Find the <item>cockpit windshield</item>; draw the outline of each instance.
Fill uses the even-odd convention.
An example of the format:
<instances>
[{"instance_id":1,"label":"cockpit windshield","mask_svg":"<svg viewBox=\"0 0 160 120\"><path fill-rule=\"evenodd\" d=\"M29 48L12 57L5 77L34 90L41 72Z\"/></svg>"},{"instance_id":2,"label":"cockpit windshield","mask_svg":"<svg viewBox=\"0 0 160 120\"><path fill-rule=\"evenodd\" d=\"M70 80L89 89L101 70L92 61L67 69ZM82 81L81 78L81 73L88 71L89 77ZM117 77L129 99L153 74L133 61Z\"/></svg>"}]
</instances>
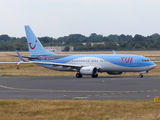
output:
<instances>
[{"instance_id":1,"label":"cockpit windshield","mask_svg":"<svg viewBox=\"0 0 160 120\"><path fill-rule=\"evenodd\" d=\"M151 60L147 59L145 60L141 60L144 62L149 62Z\"/></svg>"}]
</instances>

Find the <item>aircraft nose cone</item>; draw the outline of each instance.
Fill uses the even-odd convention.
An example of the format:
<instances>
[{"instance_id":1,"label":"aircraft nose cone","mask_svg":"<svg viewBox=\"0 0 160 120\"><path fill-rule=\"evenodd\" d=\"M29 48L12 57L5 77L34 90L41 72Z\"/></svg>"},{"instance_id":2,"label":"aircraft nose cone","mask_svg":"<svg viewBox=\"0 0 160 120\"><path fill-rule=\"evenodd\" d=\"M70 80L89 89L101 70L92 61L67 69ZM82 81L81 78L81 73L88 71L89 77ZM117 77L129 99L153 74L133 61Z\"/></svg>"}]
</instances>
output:
<instances>
[{"instance_id":1,"label":"aircraft nose cone","mask_svg":"<svg viewBox=\"0 0 160 120\"><path fill-rule=\"evenodd\" d=\"M157 65L153 62L152 61L151 69L155 68Z\"/></svg>"},{"instance_id":2,"label":"aircraft nose cone","mask_svg":"<svg viewBox=\"0 0 160 120\"><path fill-rule=\"evenodd\" d=\"M157 66L154 62L150 62L150 70L155 68Z\"/></svg>"},{"instance_id":3,"label":"aircraft nose cone","mask_svg":"<svg viewBox=\"0 0 160 120\"><path fill-rule=\"evenodd\" d=\"M154 62L153 68L155 68L157 66Z\"/></svg>"}]
</instances>

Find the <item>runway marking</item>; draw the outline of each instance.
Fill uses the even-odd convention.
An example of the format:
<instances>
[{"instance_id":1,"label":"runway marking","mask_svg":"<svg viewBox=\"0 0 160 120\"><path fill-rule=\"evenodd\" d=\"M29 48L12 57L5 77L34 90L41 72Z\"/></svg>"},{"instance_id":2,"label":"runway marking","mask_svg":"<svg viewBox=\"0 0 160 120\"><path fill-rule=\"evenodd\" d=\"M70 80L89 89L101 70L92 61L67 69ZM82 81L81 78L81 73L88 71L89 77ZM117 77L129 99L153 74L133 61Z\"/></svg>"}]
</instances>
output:
<instances>
[{"instance_id":1,"label":"runway marking","mask_svg":"<svg viewBox=\"0 0 160 120\"><path fill-rule=\"evenodd\" d=\"M151 92L151 90L147 90L147 92Z\"/></svg>"},{"instance_id":2,"label":"runway marking","mask_svg":"<svg viewBox=\"0 0 160 120\"><path fill-rule=\"evenodd\" d=\"M88 99L88 97L73 97L73 99Z\"/></svg>"},{"instance_id":3,"label":"runway marking","mask_svg":"<svg viewBox=\"0 0 160 120\"><path fill-rule=\"evenodd\" d=\"M132 93L137 93L139 91L132 91Z\"/></svg>"},{"instance_id":4,"label":"runway marking","mask_svg":"<svg viewBox=\"0 0 160 120\"><path fill-rule=\"evenodd\" d=\"M156 89L152 91L156 92L159 90Z\"/></svg>"},{"instance_id":5,"label":"runway marking","mask_svg":"<svg viewBox=\"0 0 160 120\"><path fill-rule=\"evenodd\" d=\"M150 92L160 92L159 90L148 90L144 91L130 91L118 92L112 93L112 92L108 94L99 94L99 96L113 95L117 95L115 94L119 95L122 94L135 93L139 93L144 92L142 93L147 92L145 93ZM92 95L94 96L98 96L97 93L96 95ZM90 95L90 97L91 97L91 96Z\"/></svg>"},{"instance_id":6,"label":"runway marking","mask_svg":"<svg viewBox=\"0 0 160 120\"><path fill-rule=\"evenodd\" d=\"M17 90L28 91L35 91L40 92L38 91L45 92L92 92L90 93L95 92L99 93L98 92L100 93L102 92L115 93L120 92L120 91L88 91L74 90L50 90L36 89L32 89L18 88L9 87L1 85L0 84L0 88L3 88L13 90ZM122 91L121 92L125 92L126 91ZM18 92L19 91L17 91L17 92Z\"/></svg>"},{"instance_id":7,"label":"runway marking","mask_svg":"<svg viewBox=\"0 0 160 120\"><path fill-rule=\"evenodd\" d=\"M158 89L151 90L139 91L88 91L74 90L49 90L37 89L33 89L19 88L15 88L6 86L0 85L0 88L2 88L10 90L15 90L13 91L0 91L1 92L73 92L77 93L75 92L88 93L104 93L106 94L101 94L87 95L84 96L88 97L100 96L115 95L125 94L134 93L132 94L137 93L142 93L147 92L145 93L149 92L147 93L152 92L160 92Z\"/></svg>"}]
</instances>

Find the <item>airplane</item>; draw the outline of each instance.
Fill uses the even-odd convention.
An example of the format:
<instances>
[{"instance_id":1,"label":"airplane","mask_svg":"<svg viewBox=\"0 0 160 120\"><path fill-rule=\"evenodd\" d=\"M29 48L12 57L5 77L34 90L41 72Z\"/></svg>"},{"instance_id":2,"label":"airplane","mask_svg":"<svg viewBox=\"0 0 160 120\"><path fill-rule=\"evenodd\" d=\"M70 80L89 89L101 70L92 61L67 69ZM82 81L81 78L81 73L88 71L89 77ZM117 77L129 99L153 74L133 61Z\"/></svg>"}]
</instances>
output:
<instances>
[{"instance_id":1,"label":"airplane","mask_svg":"<svg viewBox=\"0 0 160 120\"><path fill-rule=\"evenodd\" d=\"M143 56L136 55L118 54L114 51L113 50L113 54L85 54L65 55L56 54L52 52L45 50L38 38L35 35L31 29L30 26L26 25L25 30L30 56L21 56L18 51L16 51L17 55L11 55L14 56L19 57L20 61L18 62L14 62L12 63L17 63L18 65L22 63L33 63L46 68L54 70L63 71L72 71L77 72L76 74L76 78L82 78L84 74L85 75L91 75L92 78L96 78L98 77L98 73L106 72L110 75L120 75L124 73L125 72L140 72L139 77L143 79L143 74L147 73L151 70L156 67L156 64L150 60L150 59ZM26 61L22 58L28 58L28 61ZM6 63L8 62L4 62L2 63ZM13 62L9 62L7 63L11 63Z\"/></svg>"}]
</instances>

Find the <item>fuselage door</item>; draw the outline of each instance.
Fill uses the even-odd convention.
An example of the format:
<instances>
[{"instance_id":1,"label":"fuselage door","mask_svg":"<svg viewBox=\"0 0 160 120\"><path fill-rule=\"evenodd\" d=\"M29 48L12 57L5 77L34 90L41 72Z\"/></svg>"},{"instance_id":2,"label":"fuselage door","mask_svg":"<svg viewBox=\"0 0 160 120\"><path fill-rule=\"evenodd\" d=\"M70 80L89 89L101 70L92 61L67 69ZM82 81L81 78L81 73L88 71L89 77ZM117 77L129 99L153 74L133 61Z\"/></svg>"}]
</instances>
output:
<instances>
[{"instance_id":1,"label":"fuselage door","mask_svg":"<svg viewBox=\"0 0 160 120\"><path fill-rule=\"evenodd\" d=\"M137 58L133 57L133 66L137 66Z\"/></svg>"}]
</instances>

